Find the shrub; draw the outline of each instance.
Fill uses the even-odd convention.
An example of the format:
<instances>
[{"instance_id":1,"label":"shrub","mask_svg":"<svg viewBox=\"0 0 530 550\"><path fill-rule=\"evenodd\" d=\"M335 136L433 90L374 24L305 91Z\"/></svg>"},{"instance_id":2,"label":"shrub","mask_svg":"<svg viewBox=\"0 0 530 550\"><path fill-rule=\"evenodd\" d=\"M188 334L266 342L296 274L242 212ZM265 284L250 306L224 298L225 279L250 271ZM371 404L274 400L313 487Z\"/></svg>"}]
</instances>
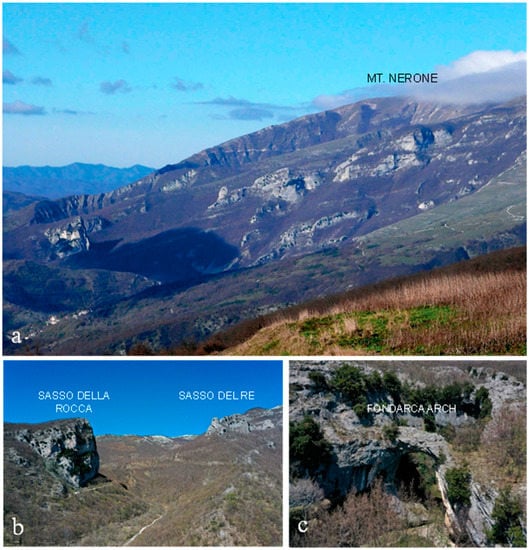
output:
<instances>
[{"instance_id":1,"label":"shrub","mask_svg":"<svg viewBox=\"0 0 530 550\"><path fill-rule=\"evenodd\" d=\"M315 370L310 372L308 376L310 380L313 384L314 389L318 392L320 391L324 391L328 389L328 384L325 374L320 371Z\"/></svg>"},{"instance_id":2,"label":"shrub","mask_svg":"<svg viewBox=\"0 0 530 550\"><path fill-rule=\"evenodd\" d=\"M426 412L423 417L425 430L428 432L434 433L437 431L434 413L430 412Z\"/></svg>"},{"instance_id":3,"label":"shrub","mask_svg":"<svg viewBox=\"0 0 530 550\"><path fill-rule=\"evenodd\" d=\"M512 495L509 488L504 488L500 493L495 502L492 514L492 518L494 522L492 528L488 533L489 542L493 544L506 544L513 547L526 547L526 538L522 526L523 522L522 519L523 511L521 503L516 497Z\"/></svg>"},{"instance_id":4,"label":"shrub","mask_svg":"<svg viewBox=\"0 0 530 550\"><path fill-rule=\"evenodd\" d=\"M525 475L526 458L526 412L524 407L507 405L498 410L492 419L485 428L482 435L482 442L487 451L488 460L496 467L505 471L509 475L520 480Z\"/></svg>"},{"instance_id":5,"label":"shrub","mask_svg":"<svg viewBox=\"0 0 530 550\"><path fill-rule=\"evenodd\" d=\"M373 371L368 375L366 376L365 380L368 391L375 393L380 393L383 389L383 379L378 371Z\"/></svg>"},{"instance_id":6,"label":"shrub","mask_svg":"<svg viewBox=\"0 0 530 550\"><path fill-rule=\"evenodd\" d=\"M296 469L296 463L300 466L302 470L307 470L310 474L314 474L322 464L327 464L331 457L331 447L330 442L326 441L319 425L311 416L305 416L301 422L290 422L290 457L291 463Z\"/></svg>"},{"instance_id":7,"label":"shrub","mask_svg":"<svg viewBox=\"0 0 530 550\"><path fill-rule=\"evenodd\" d=\"M468 423L457 427L454 432L452 443L457 450L465 453L475 451L479 448L483 429L483 421L472 420Z\"/></svg>"},{"instance_id":8,"label":"shrub","mask_svg":"<svg viewBox=\"0 0 530 550\"><path fill-rule=\"evenodd\" d=\"M309 506L320 501L324 498L324 490L314 481L307 478L297 480L290 484L289 493L289 507L296 507L300 506L305 507Z\"/></svg>"},{"instance_id":9,"label":"shrub","mask_svg":"<svg viewBox=\"0 0 530 550\"><path fill-rule=\"evenodd\" d=\"M342 393L344 397L354 405L359 402L359 398L366 394L366 389L365 378L362 372L359 368L352 365L344 364L337 369L334 373L331 380L331 385L334 390Z\"/></svg>"},{"instance_id":10,"label":"shrub","mask_svg":"<svg viewBox=\"0 0 530 550\"><path fill-rule=\"evenodd\" d=\"M471 481L471 474L466 466L449 469L446 471L447 493L448 498L451 504L457 506L470 506L471 489L470 485Z\"/></svg>"},{"instance_id":11,"label":"shrub","mask_svg":"<svg viewBox=\"0 0 530 550\"><path fill-rule=\"evenodd\" d=\"M395 441L399 435L399 427L397 424L393 423L391 424L386 424L383 428L383 434L384 438L390 441Z\"/></svg>"},{"instance_id":12,"label":"shrub","mask_svg":"<svg viewBox=\"0 0 530 550\"><path fill-rule=\"evenodd\" d=\"M486 418L491 416L492 408L492 403L489 397L489 392L487 388L481 387L476 391L475 396L475 401L476 417L481 418Z\"/></svg>"},{"instance_id":13,"label":"shrub","mask_svg":"<svg viewBox=\"0 0 530 550\"><path fill-rule=\"evenodd\" d=\"M317 528L309 529L305 535L292 540L293 545L315 547L393 546L393 534L404 525L391 498L385 491L381 480L376 480L367 492L360 494L351 494L347 497L342 506L338 506L330 513L320 517Z\"/></svg>"},{"instance_id":14,"label":"shrub","mask_svg":"<svg viewBox=\"0 0 530 550\"><path fill-rule=\"evenodd\" d=\"M383 374L383 386L387 393L388 392L396 404L400 401L402 390L402 386L400 381L396 374L392 372L388 371Z\"/></svg>"}]
</instances>

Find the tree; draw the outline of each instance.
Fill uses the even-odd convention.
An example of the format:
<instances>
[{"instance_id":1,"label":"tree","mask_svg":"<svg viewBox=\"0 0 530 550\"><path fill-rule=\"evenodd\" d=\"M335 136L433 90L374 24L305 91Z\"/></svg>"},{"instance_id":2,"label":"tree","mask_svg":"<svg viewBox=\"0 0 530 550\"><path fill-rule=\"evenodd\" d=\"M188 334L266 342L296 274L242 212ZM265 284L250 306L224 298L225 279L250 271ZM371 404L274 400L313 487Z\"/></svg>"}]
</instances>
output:
<instances>
[{"instance_id":1,"label":"tree","mask_svg":"<svg viewBox=\"0 0 530 550\"><path fill-rule=\"evenodd\" d=\"M308 377L313 384L314 389L318 392L328 390L328 383L325 375L322 371L314 370L309 373Z\"/></svg>"},{"instance_id":2,"label":"tree","mask_svg":"<svg viewBox=\"0 0 530 550\"><path fill-rule=\"evenodd\" d=\"M520 479L525 475L526 461L526 411L524 406L517 406L517 404L508 404L497 410L491 421L486 426L482 435L482 442L487 451L488 460L494 465L516 479Z\"/></svg>"},{"instance_id":3,"label":"tree","mask_svg":"<svg viewBox=\"0 0 530 550\"><path fill-rule=\"evenodd\" d=\"M375 370L368 374L365 379L368 391L374 393L378 393L382 391L383 387L383 381L379 371Z\"/></svg>"},{"instance_id":4,"label":"tree","mask_svg":"<svg viewBox=\"0 0 530 550\"><path fill-rule=\"evenodd\" d=\"M487 388L483 387L480 387L475 394L475 404L476 414L478 418L486 418L491 416L492 408L492 403L489 397L489 392Z\"/></svg>"},{"instance_id":5,"label":"tree","mask_svg":"<svg viewBox=\"0 0 530 550\"><path fill-rule=\"evenodd\" d=\"M331 380L331 385L334 390L342 393L344 397L354 405L359 402L360 398L365 395L366 391L365 377L360 369L352 365L344 364L335 371Z\"/></svg>"},{"instance_id":6,"label":"tree","mask_svg":"<svg viewBox=\"0 0 530 550\"><path fill-rule=\"evenodd\" d=\"M523 522L522 520L523 510L519 499L512 495L510 488L503 488L496 500L492 514L492 519L494 522L492 528L488 533L488 538L491 544L508 544L509 546L522 547L526 547L526 538L522 526Z\"/></svg>"},{"instance_id":7,"label":"tree","mask_svg":"<svg viewBox=\"0 0 530 550\"><path fill-rule=\"evenodd\" d=\"M295 507L300 506L307 507L324 499L324 491L315 481L307 478L302 478L291 483L289 489L289 507Z\"/></svg>"},{"instance_id":8,"label":"tree","mask_svg":"<svg viewBox=\"0 0 530 550\"><path fill-rule=\"evenodd\" d=\"M471 474L466 466L458 468L459 467L448 469L445 476L447 484L447 496L451 504L457 506L470 506L471 488Z\"/></svg>"},{"instance_id":9,"label":"tree","mask_svg":"<svg viewBox=\"0 0 530 550\"><path fill-rule=\"evenodd\" d=\"M302 540L299 536L297 542L310 547L324 547L395 546L394 533L399 529L403 527L403 523L396 510L391 497L385 491L382 481L378 478L367 491L360 494L349 493L342 506L337 507L330 513L320 514L318 528L310 528Z\"/></svg>"},{"instance_id":10,"label":"tree","mask_svg":"<svg viewBox=\"0 0 530 550\"><path fill-rule=\"evenodd\" d=\"M396 404L401 401L402 386L401 382L395 373L388 371L383 374L383 384L384 388L390 395Z\"/></svg>"},{"instance_id":11,"label":"tree","mask_svg":"<svg viewBox=\"0 0 530 550\"><path fill-rule=\"evenodd\" d=\"M423 417L425 430L429 432L435 433L437 429L436 424L435 417L434 413L430 412L426 412Z\"/></svg>"},{"instance_id":12,"label":"tree","mask_svg":"<svg viewBox=\"0 0 530 550\"><path fill-rule=\"evenodd\" d=\"M305 416L301 422L290 422L290 457L291 463L295 468L297 463L301 468L307 470L310 474L314 474L321 465L329 463L331 456L331 445L325 438L318 423L311 416Z\"/></svg>"},{"instance_id":13,"label":"tree","mask_svg":"<svg viewBox=\"0 0 530 550\"><path fill-rule=\"evenodd\" d=\"M399 435L399 427L397 424L393 423L391 424L386 424L383 428L383 434L384 438L390 441L395 441Z\"/></svg>"}]
</instances>

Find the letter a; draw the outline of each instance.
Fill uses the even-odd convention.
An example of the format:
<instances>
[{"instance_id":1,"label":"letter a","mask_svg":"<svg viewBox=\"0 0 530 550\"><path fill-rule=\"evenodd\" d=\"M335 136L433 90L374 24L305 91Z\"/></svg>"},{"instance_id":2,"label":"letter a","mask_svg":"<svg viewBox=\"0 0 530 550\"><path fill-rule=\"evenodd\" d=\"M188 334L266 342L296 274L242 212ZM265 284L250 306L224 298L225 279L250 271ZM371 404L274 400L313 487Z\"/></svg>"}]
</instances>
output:
<instances>
[{"instance_id":1,"label":"letter a","mask_svg":"<svg viewBox=\"0 0 530 550\"><path fill-rule=\"evenodd\" d=\"M16 344L20 344L22 343L21 338L21 333L18 331L14 331L11 337L11 339L12 343Z\"/></svg>"}]
</instances>

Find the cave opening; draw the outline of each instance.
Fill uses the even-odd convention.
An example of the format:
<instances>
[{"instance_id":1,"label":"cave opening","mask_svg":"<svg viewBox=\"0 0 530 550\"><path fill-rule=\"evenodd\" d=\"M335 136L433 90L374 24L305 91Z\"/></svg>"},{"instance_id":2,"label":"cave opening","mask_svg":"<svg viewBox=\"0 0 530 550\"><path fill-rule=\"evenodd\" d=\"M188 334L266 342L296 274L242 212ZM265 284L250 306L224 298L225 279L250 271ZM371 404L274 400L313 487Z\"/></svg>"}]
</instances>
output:
<instances>
[{"instance_id":1,"label":"cave opening","mask_svg":"<svg viewBox=\"0 0 530 550\"><path fill-rule=\"evenodd\" d=\"M436 477L436 464L434 459L426 454L418 452L419 453L408 453L401 456L398 463L395 474L395 487L402 498L406 500L412 500L424 503L429 500L437 499L439 496Z\"/></svg>"}]
</instances>

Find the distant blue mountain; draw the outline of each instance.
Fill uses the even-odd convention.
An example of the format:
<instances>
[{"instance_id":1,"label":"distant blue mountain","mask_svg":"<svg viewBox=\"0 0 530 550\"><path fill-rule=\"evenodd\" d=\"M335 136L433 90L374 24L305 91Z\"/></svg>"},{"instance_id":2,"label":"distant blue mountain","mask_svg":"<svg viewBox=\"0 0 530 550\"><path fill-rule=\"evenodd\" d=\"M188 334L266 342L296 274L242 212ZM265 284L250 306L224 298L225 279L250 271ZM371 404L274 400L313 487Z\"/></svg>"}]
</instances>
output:
<instances>
[{"instance_id":1,"label":"distant blue mountain","mask_svg":"<svg viewBox=\"0 0 530 550\"><path fill-rule=\"evenodd\" d=\"M154 171L154 168L140 165L135 165L128 168L117 168L99 164L74 163L63 167L53 167L49 166L39 167L28 166L10 167L3 167L3 190L21 193L27 195L57 198L75 194L94 194L112 191L117 188L135 181Z\"/></svg>"}]
</instances>

